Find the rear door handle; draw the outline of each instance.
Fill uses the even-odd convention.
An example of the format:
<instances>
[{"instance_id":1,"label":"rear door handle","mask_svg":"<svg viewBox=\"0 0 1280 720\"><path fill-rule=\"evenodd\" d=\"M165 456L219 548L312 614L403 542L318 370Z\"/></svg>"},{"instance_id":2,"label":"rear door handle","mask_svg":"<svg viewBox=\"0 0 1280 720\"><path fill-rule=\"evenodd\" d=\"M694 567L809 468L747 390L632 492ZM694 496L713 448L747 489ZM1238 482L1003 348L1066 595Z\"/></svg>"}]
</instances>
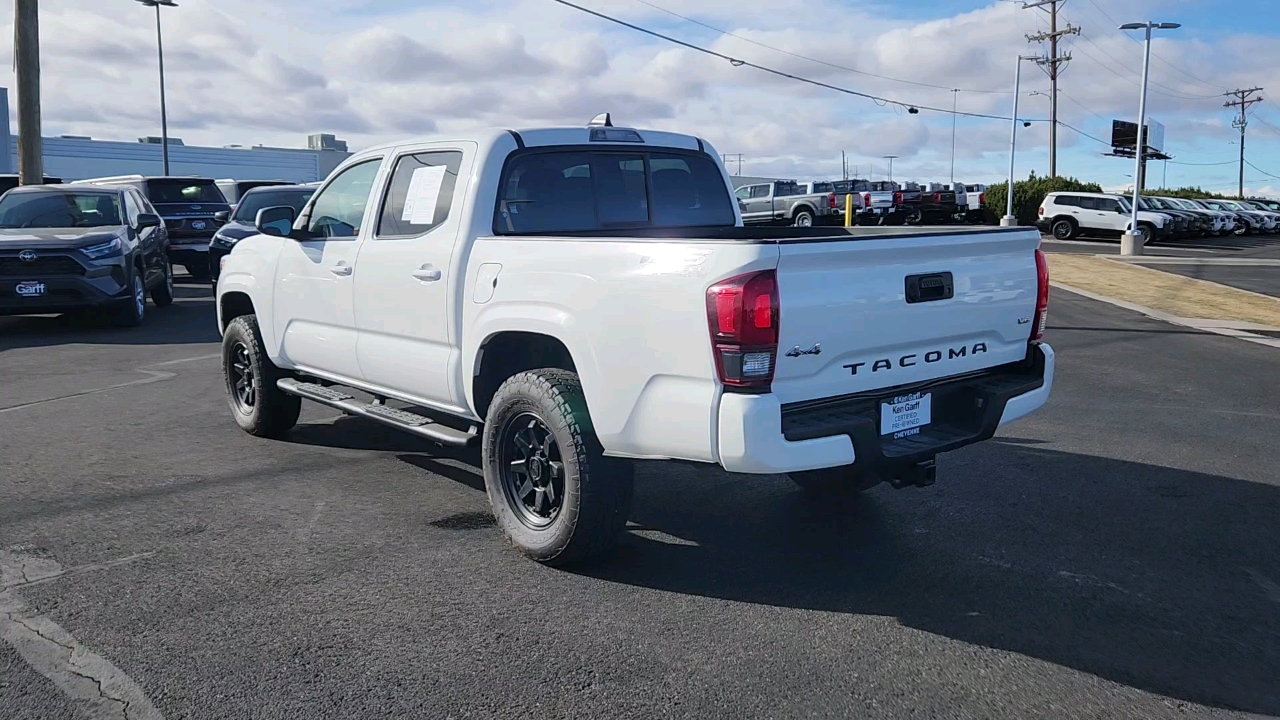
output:
<instances>
[{"instance_id":1,"label":"rear door handle","mask_svg":"<svg viewBox=\"0 0 1280 720\"><path fill-rule=\"evenodd\" d=\"M417 279L424 282L432 282L440 280L442 276L441 270L429 264L427 264L412 272L412 276Z\"/></svg>"},{"instance_id":2,"label":"rear door handle","mask_svg":"<svg viewBox=\"0 0 1280 720\"><path fill-rule=\"evenodd\" d=\"M330 272L337 276L349 276L353 273L353 268L344 262L341 262L330 267Z\"/></svg>"}]
</instances>

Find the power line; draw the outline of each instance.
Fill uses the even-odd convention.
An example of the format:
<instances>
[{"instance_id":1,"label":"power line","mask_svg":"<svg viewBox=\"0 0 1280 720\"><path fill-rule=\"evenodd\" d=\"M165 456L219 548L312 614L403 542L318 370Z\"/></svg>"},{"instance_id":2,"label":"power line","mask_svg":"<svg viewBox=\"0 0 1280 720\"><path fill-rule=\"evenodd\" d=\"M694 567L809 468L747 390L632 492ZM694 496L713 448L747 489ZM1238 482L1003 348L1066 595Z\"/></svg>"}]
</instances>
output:
<instances>
[{"instance_id":1,"label":"power line","mask_svg":"<svg viewBox=\"0 0 1280 720\"><path fill-rule=\"evenodd\" d=\"M651 30L643 27L576 4L567 0L552 0L560 4L599 18L698 52L725 60L735 67L750 67L777 76L846 94L869 99L881 105L892 105L912 112L927 111L949 114L953 114L952 110L896 100L846 88L786 72L728 55ZM961 111L954 114L969 117L1009 121L1010 117ZM1044 122L1042 119L1023 119L1028 122Z\"/></svg>"},{"instance_id":2,"label":"power line","mask_svg":"<svg viewBox=\"0 0 1280 720\"><path fill-rule=\"evenodd\" d=\"M633 0L636 2L672 16L729 37L793 57L836 69L870 77L927 88L950 91L954 88L893 77L864 71L800 54L748 38L673 11L645 0ZM1010 91L959 88L962 92L1010 95Z\"/></svg>"},{"instance_id":3,"label":"power line","mask_svg":"<svg viewBox=\"0 0 1280 720\"><path fill-rule=\"evenodd\" d=\"M1165 162L1177 165L1194 166L1210 166L1233 165L1238 161L1234 160L1230 160L1219 162L1200 163L1192 162L1187 162L1170 160Z\"/></svg>"},{"instance_id":4,"label":"power line","mask_svg":"<svg viewBox=\"0 0 1280 720\"><path fill-rule=\"evenodd\" d=\"M1246 160L1245 162L1249 167L1258 172L1271 178L1276 179L1280 179L1280 176L1272 174L1259 168L1251 162Z\"/></svg>"},{"instance_id":5,"label":"power line","mask_svg":"<svg viewBox=\"0 0 1280 720\"><path fill-rule=\"evenodd\" d=\"M1153 80L1149 80L1149 85L1154 85L1172 92L1165 92L1149 87L1150 92L1178 99L1188 100L1205 99L1220 97L1221 93L1210 95L1194 95L1181 92L1174 88L1164 85ZM1116 76L1136 86L1140 85L1140 81L1122 74L1086 52L1078 46L1076 49ZM1127 64L1119 60L1095 43L1081 32L1080 37L1101 53L1123 68Z\"/></svg>"},{"instance_id":6,"label":"power line","mask_svg":"<svg viewBox=\"0 0 1280 720\"><path fill-rule=\"evenodd\" d=\"M1226 90L1225 88L1203 80L1183 69L1165 60L1156 53L1152 51L1152 57L1197 82L1218 91ZM1121 25L1111 16L1094 0L1087 1L1096 9L1114 26ZM1132 36L1125 34L1124 36L1141 47L1141 42Z\"/></svg>"},{"instance_id":7,"label":"power line","mask_svg":"<svg viewBox=\"0 0 1280 720\"><path fill-rule=\"evenodd\" d=\"M1107 122L1111 122L1112 120L1103 116L1092 110L1076 99L1064 92L1059 90L1060 95L1101 120Z\"/></svg>"},{"instance_id":8,"label":"power line","mask_svg":"<svg viewBox=\"0 0 1280 720\"><path fill-rule=\"evenodd\" d=\"M1112 147L1110 141L1103 140L1095 136L1085 132L1077 128L1062 121L1058 121L1060 125L1069 129L1078 134L1108 147Z\"/></svg>"}]
</instances>

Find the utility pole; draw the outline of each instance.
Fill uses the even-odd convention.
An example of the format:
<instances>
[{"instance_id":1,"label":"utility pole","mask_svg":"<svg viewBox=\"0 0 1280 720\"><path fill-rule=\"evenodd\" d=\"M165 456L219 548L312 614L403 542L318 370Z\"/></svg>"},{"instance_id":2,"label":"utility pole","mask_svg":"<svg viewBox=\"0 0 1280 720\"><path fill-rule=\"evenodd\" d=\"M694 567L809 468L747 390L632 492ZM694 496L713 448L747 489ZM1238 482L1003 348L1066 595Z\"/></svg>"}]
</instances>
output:
<instances>
[{"instance_id":1,"label":"utility pole","mask_svg":"<svg viewBox=\"0 0 1280 720\"><path fill-rule=\"evenodd\" d=\"M955 167L956 120L956 114L959 89L952 89L951 92L953 95L953 122L951 142L951 164L950 181L953 185L955 181L954 175Z\"/></svg>"},{"instance_id":2,"label":"utility pole","mask_svg":"<svg viewBox=\"0 0 1280 720\"><path fill-rule=\"evenodd\" d=\"M741 176L741 165L743 154L739 153L735 154L722 154L722 160L727 167L728 157L736 157L737 163L737 169L736 176Z\"/></svg>"},{"instance_id":3,"label":"utility pole","mask_svg":"<svg viewBox=\"0 0 1280 720\"><path fill-rule=\"evenodd\" d=\"M1056 162L1057 158L1058 104L1058 78L1072 58L1070 54L1059 54L1059 39L1066 35L1079 34L1080 28L1069 24L1061 30L1058 29L1058 15L1059 3L1066 0L1040 0L1036 2L1024 2L1023 9L1038 8L1046 9L1050 17L1050 32L1026 36L1029 43L1049 41L1050 47L1049 56L1038 62L1045 67L1051 81L1050 112L1049 177L1057 177Z\"/></svg>"},{"instance_id":4,"label":"utility pole","mask_svg":"<svg viewBox=\"0 0 1280 720\"><path fill-rule=\"evenodd\" d=\"M1239 116L1233 120L1232 126L1239 129L1240 134L1239 151L1239 174L1238 197L1243 200L1244 196L1243 187L1245 155L1245 136L1248 123L1246 112L1248 107L1263 100L1262 96L1254 97L1250 96L1262 91L1261 86L1248 89L1240 89L1224 94L1225 96L1238 98L1224 103L1224 107L1239 107Z\"/></svg>"},{"instance_id":5,"label":"utility pole","mask_svg":"<svg viewBox=\"0 0 1280 720\"><path fill-rule=\"evenodd\" d=\"M893 181L893 160L900 156L894 155L885 155L884 158L888 160L888 181L891 182Z\"/></svg>"},{"instance_id":6,"label":"utility pole","mask_svg":"<svg viewBox=\"0 0 1280 720\"><path fill-rule=\"evenodd\" d=\"M842 150L841 152L842 158L842 174L843 172L842 180L849 180L849 175L847 157L846 152Z\"/></svg>"},{"instance_id":7,"label":"utility pole","mask_svg":"<svg viewBox=\"0 0 1280 720\"><path fill-rule=\"evenodd\" d=\"M18 116L19 136L18 148L20 185L43 185L44 176L42 152L40 89L40 71L38 5L38 0L15 0L15 59L18 90Z\"/></svg>"}]
</instances>

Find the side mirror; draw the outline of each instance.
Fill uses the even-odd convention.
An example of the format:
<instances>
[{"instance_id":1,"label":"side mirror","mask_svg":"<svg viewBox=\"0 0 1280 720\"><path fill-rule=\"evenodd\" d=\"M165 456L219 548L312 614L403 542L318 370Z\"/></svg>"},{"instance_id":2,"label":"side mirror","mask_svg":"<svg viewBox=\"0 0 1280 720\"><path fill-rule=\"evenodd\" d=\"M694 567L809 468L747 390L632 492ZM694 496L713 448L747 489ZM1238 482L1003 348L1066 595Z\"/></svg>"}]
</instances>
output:
<instances>
[{"instance_id":1,"label":"side mirror","mask_svg":"<svg viewBox=\"0 0 1280 720\"><path fill-rule=\"evenodd\" d=\"M159 227L162 221L160 217L157 215L149 213L139 213L137 220L137 226L139 230L152 227Z\"/></svg>"},{"instance_id":2,"label":"side mirror","mask_svg":"<svg viewBox=\"0 0 1280 720\"><path fill-rule=\"evenodd\" d=\"M258 232L267 235L279 237L289 237L296 219L296 210L290 206L266 207L256 214L255 225Z\"/></svg>"},{"instance_id":3,"label":"side mirror","mask_svg":"<svg viewBox=\"0 0 1280 720\"><path fill-rule=\"evenodd\" d=\"M213 215L215 221L222 224L226 224L231 219L231 213L228 211L219 211Z\"/></svg>"}]
</instances>

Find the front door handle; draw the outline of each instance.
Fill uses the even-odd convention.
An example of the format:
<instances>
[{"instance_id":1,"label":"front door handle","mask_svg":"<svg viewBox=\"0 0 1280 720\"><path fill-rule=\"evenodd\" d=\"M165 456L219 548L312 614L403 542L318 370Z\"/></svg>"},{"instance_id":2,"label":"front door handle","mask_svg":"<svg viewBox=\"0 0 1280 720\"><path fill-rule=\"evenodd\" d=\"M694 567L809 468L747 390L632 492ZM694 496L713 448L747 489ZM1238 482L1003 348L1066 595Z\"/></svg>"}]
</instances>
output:
<instances>
[{"instance_id":1,"label":"front door handle","mask_svg":"<svg viewBox=\"0 0 1280 720\"><path fill-rule=\"evenodd\" d=\"M427 264L412 272L412 276L417 279L424 282L432 282L440 280L442 276L441 270L429 264Z\"/></svg>"},{"instance_id":2,"label":"front door handle","mask_svg":"<svg viewBox=\"0 0 1280 720\"><path fill-rule=\"evenodd\" d=\"M337 263L329 269L331 273L337 276L349 276L353 273L353 268L344 262Z\"/></svg>"}]
</instances>

